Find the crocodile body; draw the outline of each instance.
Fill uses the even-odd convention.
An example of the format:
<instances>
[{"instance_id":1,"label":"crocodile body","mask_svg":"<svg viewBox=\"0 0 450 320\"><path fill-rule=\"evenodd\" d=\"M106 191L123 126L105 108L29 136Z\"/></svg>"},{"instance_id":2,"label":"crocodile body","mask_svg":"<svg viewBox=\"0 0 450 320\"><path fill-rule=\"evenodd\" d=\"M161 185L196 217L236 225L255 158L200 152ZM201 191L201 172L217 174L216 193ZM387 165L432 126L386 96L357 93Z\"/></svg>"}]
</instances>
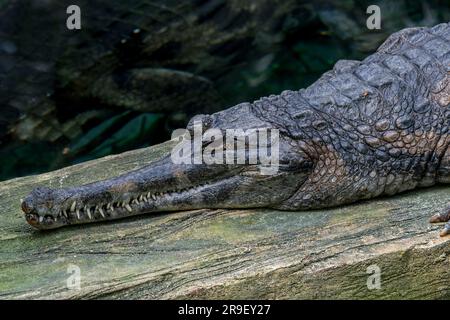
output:
<instances>
[{"instance_id":1,"label":"crocodile body","mask_svg":"<svg viewBox=\"0 0 450 320\"><path fill-rule=\"evenodd\" d=\"M190 132L199 121L204 129L237 129L274 128L279 130L279 160L278 171L271 175L262 175L258 169L262 164L174 164L169 156L144 168L112 179L72 188L59 189L37 188L21 203L29 223L39 229L49 229L67 225L113 219L150 212L194 209L199 208L244 208L267 207L283 210L313 209L340 205L383 195L391 195L419 187L426 187L441 183L450 183L450 23L444 23L431 28L415 28L405 29L390 36L376 52L362 61L339 61L334 68L309 87L298 91L288 91L249 103L244 103L211 115L200 115L193 118L188 126ZM432 218L432 222L444 222L450 219L450 209L446 210ZM446 224L443 235L450 233L450 223Z\"/></svg>"}]
</instances>

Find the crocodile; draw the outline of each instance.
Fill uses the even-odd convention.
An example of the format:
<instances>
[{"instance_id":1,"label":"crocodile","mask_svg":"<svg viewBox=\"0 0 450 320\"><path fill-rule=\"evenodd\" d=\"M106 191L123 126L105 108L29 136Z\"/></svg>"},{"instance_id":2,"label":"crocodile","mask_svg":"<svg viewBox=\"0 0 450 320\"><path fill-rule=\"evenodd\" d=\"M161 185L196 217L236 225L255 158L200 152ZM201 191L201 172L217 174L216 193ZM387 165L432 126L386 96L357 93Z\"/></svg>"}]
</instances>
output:
<instances>
[{"instance_id":1,"label":"crocodile","mask_svg":"<svg viewBox=\"0 0 450 320\"><path fill-rule=\"evenodd\" d=\"M207 208L270 208L280 210L297 210L316 209L348 204L360 200L392 195L412 189L450 183L450 23L443 23L430 28L422 27L404 29L393 34L371 55L361 61L342 60L307 88L264 97L251 103L246 102L212 114L201 114L192 118L178 145L191 146L193 142L185 137L195 132L197 124L203 129L221 131L235 129L244 139L247 132L265 127L278 133L276 170L269 174L261 170L266 164L259 159L251 163L247 152L244 163L204 163L175 162L171 154L142 168L110 179L75 187L52 189L45 187L34 188L21 204L27 222L36 228L42 230L83 223L111 220L146 213ZM450 206L432 216L430 223L445 223L441 236L450 234ZM199 148L203 153L215 141L204 136ZM222 145L226 154L238 152L239 146L227 143ZM258 146L258 151L271 153L272 142ZM192 150L185 159L195 155Z\"/></svg>"}]
</instances>

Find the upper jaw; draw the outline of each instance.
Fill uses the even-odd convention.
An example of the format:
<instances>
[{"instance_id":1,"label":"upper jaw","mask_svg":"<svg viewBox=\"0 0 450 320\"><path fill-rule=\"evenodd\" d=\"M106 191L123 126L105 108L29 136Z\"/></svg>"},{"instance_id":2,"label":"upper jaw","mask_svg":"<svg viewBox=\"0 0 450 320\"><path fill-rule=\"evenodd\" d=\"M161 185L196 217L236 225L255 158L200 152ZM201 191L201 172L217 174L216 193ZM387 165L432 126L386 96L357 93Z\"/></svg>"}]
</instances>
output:
<instances>
[{"instance_id":1,"label":"upper jaw","mask_svg":"<svg viewBox=\"0 0 450 320\"><path fill-rule=\"evenodd\" d=\"M26 214L26 218L29 224L36 228L41 230L58 228L67 225L87 223L116 219L148 212L184 210L204 208L231 208L260 207L268 204L269 199L275 200L276 196L271 189L266 187L266 177L261 177L241 167L232 169L226 174L222 173L219 178L202 180L198 178L189 183L185 182L184 186L160 188L161 192L155 192L156 188L145 188L145 183L141 186L137 182L130 184L131 181L118 179L100 182L75 188L52 190L53 202L52 208L38 207L31 212ZM128 189L118 184L120 180L127 185ZM191 169L196 171L201 169L196 167ZM142 182L151 183L143 178ZM189 169L184 173L189 174ZM134 185L130 190L129 185Z\"/></svg>"}]
</instances>

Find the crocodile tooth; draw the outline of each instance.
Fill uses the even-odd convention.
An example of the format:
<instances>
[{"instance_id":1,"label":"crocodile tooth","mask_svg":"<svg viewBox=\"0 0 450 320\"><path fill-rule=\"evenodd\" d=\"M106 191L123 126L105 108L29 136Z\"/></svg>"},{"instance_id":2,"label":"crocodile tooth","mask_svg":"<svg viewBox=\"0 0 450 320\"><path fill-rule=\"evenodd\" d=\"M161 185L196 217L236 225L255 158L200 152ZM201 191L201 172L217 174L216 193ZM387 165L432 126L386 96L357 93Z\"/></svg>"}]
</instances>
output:
<instances>
[{"instance_id":1,"label":"crocodile tooth","mask_svg":"<svg viewBox=\"0 0 450 320\"><path fill-rule=\"evenodd\" d=\"M86 208L88 209L86 211L89 218L90 219L92 219L92 217L91 213L90 208Z\"/></svg>"},{"instance_id":2,"label":"crocodile tooth","mask_svg":"<svg viewBox=\"0 0 450 320\"><path fill-rule=\"evenodd\" d=\"M80 211L78 208L76 211L77 218L80 219Z\"/></svg>"},{"instance_id":3,"label":"crocodile tooth","mask_svg":"<svg viewBox=\"0 0 450 320\"><path fill-rule=\"evenodd\" d=\"M62 213L64 216L64 217L68 218L68 215L66 210L63 210Z\"/></svg>"},{"instance_id":4,"label":"crocodile tooth","mask_svg":"<svg viewBox=\"0 0 450 320\"><path fill-rule=\"evenodd\" d=\"M144 201L144 196L142 195L139 196L139 201Z\"/></svg>"},{"instance_id":5,"label":"crocodile tooth","mask_svg":"<svg viewBox=\"0 0 450 320\"><path fill-rule=\"evenodd\" d=\"M76 201L74 201L71 206L70 209L70 211L73 211L71 212L75 211L76 203Z\"/></svg>"},{"instance_id":6,"label":"crocodile tooth","mask_svg":"<svg viewBox=\"0 0 450 320\"><path fill-rule=\"evenodd\" d=\"M135 199L131 202L136 204L139 205L139 201Z\"/></svg>"},{"instance_id":7,"label":"crocodile tooth","mask_svg":"<svg viewBox=\"0 0 450 320\"><path fill-rule=\"evenodd\" d=\"M111 203L108 203L106 207L107 210L111 208Z\"/></svg>"},{"instance_id":8,"label":"crocodile tooth","mask_svg":"<svg viewBox=\"0 0 450 320\"><path fill-rule=\"evenodd\" d=\"M99 210L99 206L97 205L96 207L95 205L94 214L96 210L97 212Z\"/></svg>"},{"instance_id":9,"label":"crocodile tooth","mask_svg":"<svg viewBox=\"0 0 450 320\"><path fill-rule=\"evenodd\" d=\"M102 217L105 218L105 216L103 211L100 207L99 210L99 211Z\"/></svg>"},{"instance_id":10,"label":"crocodile tooth","mask_svg":"<svg viewBox=\"0 0 450 320\"><path fill-rule=\"evenodd\" d=\"M147 198L150 198L152 194L150 193L152 192L148 192L147 194Z\"/></svg>"},{"instance_id":11,"label":"crocodile tooth","mask_svg":"<svg viewBox=\"0 0 450 320\"><path fill-rule=\"evenodd\" d=\"M156 196L153 194L152 193L151 198L154 200L156 200Z\"/></svg>"},{"instance_id":12,"label":"crocodile tooth","mask_svg":"<svg viewBox=\"0 0 450 320\"><path fill-rule=\"evenodd\" d=\"M129 204L126 204L125 207L129 212L132 212L132 209Z\"/></svg>"}]
</instances>

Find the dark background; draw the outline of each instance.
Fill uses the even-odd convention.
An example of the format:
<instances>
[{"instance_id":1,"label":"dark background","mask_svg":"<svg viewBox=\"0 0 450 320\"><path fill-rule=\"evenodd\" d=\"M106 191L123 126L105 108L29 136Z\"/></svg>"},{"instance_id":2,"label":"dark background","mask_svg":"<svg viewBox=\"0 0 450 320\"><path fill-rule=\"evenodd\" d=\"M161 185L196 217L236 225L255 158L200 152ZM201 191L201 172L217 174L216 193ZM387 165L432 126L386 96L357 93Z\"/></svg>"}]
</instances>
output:
<instances>
[{"instance_id":1,"label":"dark background","mask_svg":"<svg viewBox=\"0 0 450 320\"><path fill-rule=\"evenodd\" d=\"M244 101L251 101L262 96L279 93L287 89L299 89L309 85L341 59L361 59L370 54L392 33L406 27L427 26L450 21L450 0L410 1L324 1L263 0L239 1L211 0L207 1L133 0L128 1L0 0L0 180L48 171L72 164L161 142L168 139L172 130L184 126L192 115L199 113L211 113ZM81 9L81 30L67 30L66 25L66 7L76 3ZM366 9L371 3L381 7L381 30L366 29Z\"/></svg>"}]
</instances>

